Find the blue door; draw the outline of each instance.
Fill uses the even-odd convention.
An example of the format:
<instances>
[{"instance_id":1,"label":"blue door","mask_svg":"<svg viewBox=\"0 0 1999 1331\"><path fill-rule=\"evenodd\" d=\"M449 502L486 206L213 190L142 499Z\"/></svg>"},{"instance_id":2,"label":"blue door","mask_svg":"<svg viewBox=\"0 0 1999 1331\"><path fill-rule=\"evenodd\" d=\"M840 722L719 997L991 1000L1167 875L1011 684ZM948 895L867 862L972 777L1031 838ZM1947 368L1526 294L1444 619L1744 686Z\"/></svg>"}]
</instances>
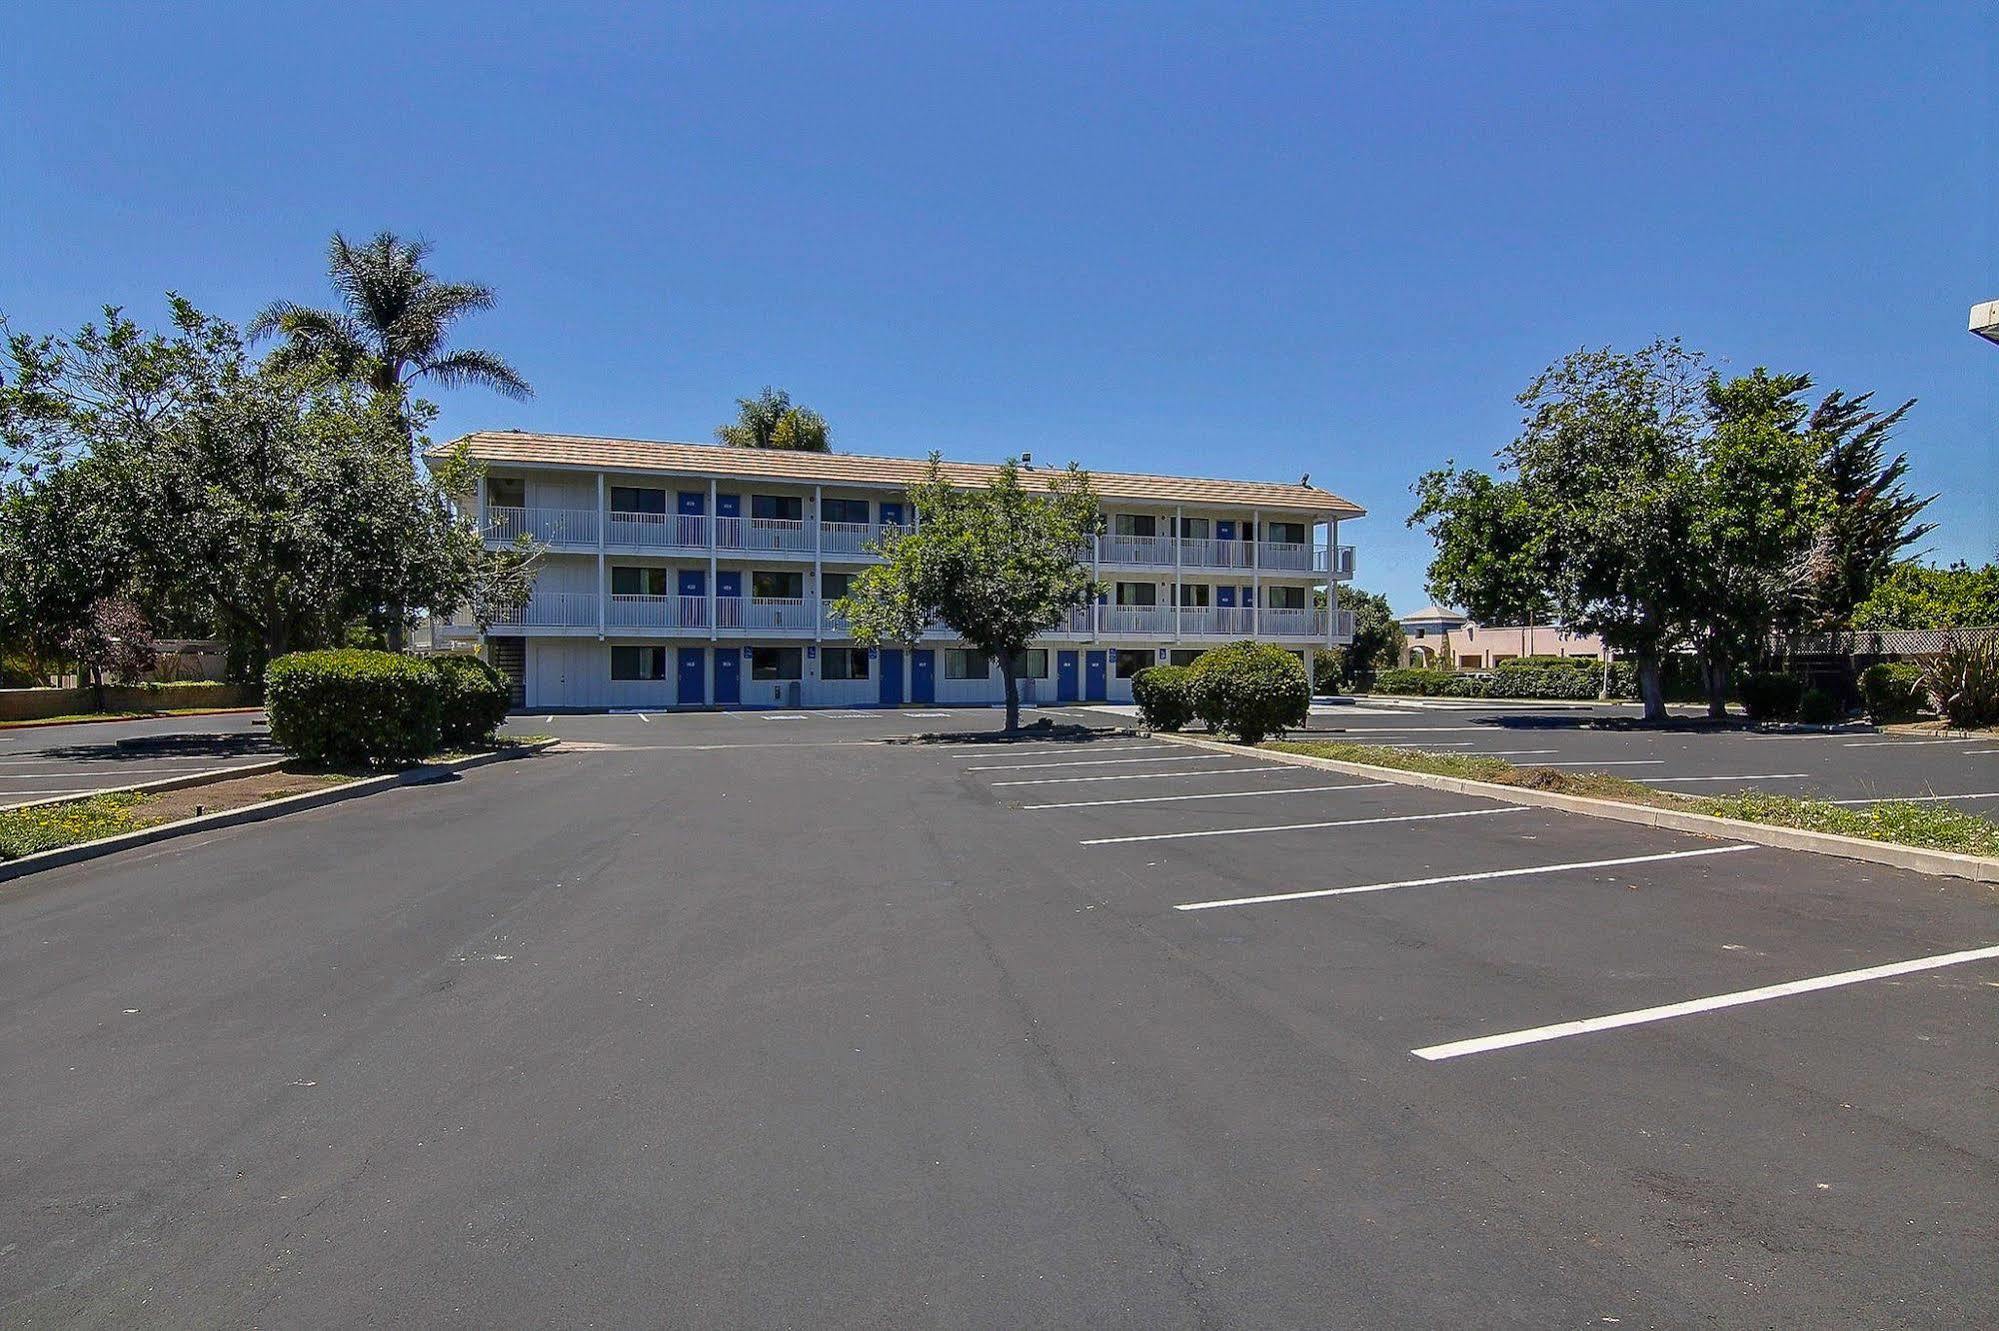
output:
<instances>
[{"instance_id":1,"label":"blue door","mask_svg":"<svg viewBox=\"0 0 1999 1331\"><path fill-rule=\"evenodd\" d=\"M723 598L740 598L742 594L741 587L741 572L737 570L719 570L717 574L717 596Z\"/></svg>"},{"instance_id":2,"label":"blue door","mask_svg":"<svg viewBox=\"0 0 1999 1331\"><path fill-rule=\"evenodd\" d=\"M878 655L877 667L879 674L879 702L885 706L902 704L903 698L903 652L897 648L880 648Z\"/></svg>"},{"instance_id":3,"label":"blue door","mask_svg":"<svg viewBox=\"0 0 1999 1331\"><path fill-rule=\"evenodd\" d=\"M1228 585L1219 585L1214 589L1218 608L1233 608L1235 604L1235 587Z\"/></svg>"},{"instance_id":4,"label":"blue door","mask_svg":"<svg viewBox=\"0 0 1999 1331\"><path fill-rule=\"evenodd\" d=\"M701 515L705 512L706 500L706 492L682 490L677 493L677 512L683 515Z\"/></svg>"},{"instance_id":5,"label":"blue door","mask_svg":"<svg viewBox=\"0 0 1999 1331\"><path fill-rule=\"evenodd\" d=\"M1215 524L1216 540L1231 541L1235 539L1235 523L1231 520L1217 520Z\"/></svg>"},{"instance_id":6,"label":"blue door","mask_svg":"<svg viewBox=\"0 0 1999 1331\"><path fill-rule=\"evenodd\" d=\"M1064 703L1079 701L1079 670L1078 653L1074 651L1057 651L1057 701Z\"/></svg>"},{"instance_id":7,"label":"blue door","mask_svg":"<svg viewBox=\"0 0 1999 1331\"><path fill-rule=\"evenodd\" d=\"M918 704L935 704L935 682L934 675L935 651L925 649L912 651L911 702Z\"/></svg>"},{"instance_id":8,"label":"blue door","mask_svg":"<svg viewBox=\"0 0 1999 1331\"><path fill-rule=\"evenodd\" d=\"M714 655L715 677L715 702L717 706L739 706L741 698L740 691L740 672L741 654L735 647L716 648Z\"/></svg>"},{"instance_id":9,"label":"blue door","mask_svg":"<svg viewBox=\"0 0 1999 1331\"><path fill-rule=\"evenodd\" d=\"M678 651L678 678L677 701L680 706L702 706L706 700L706 654L703 648L680 647Z\"/></svg>"},{"instance_id":10,"label":"blue door","mask_svg":"<svg viewBox=\"0 0 1999 1331\"><path fill-rule=\"evenodd\" d=\"M1091 651L1086 654L1086 697L1088 701L1107 701L1107 653L1103 651Z\"/></svg>"},{"instance_id":11,"label":"blue door","mask_svg":"<svg viewBox=\"0 0 1999 1331\"><path fill-rule=\"evenodd\" d=\"M678 574L678 595L685 597L705 597L705 571L696 569L681 569Z\"/></svg>"},{"instance_id":12,"label":"blue door","mask_svg":"<svg viewBox=\"0 0 1999 1331\"><path fill-rule=\"evenodd\" d=\"M718 494L717 499L717 515L721 517L740 517L740 494Z\"/></svg>"},{"instance_id":13,"label":"blue door","mask_svg":"<svg viewBox=\"0 0 1999 1331\"><path fill-rule=\"evenodd\" d=\"M883 525L900 525L903 521L903 505L898 502L890 502L884 501L879 505L880 521Z\"/></svg>"}]
</instances>

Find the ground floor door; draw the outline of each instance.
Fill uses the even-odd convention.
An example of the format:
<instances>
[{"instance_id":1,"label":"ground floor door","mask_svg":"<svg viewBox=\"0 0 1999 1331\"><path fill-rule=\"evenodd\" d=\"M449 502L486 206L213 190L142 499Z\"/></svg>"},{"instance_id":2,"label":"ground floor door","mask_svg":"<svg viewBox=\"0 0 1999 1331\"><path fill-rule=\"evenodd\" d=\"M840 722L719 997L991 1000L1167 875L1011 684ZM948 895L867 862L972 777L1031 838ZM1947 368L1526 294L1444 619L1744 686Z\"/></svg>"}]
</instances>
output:
<instances>
[{"instance_id":1,"label":"ground floor door","mask_svg":"<svg viewBox=\"0 0 1999 1331\"><path fill-rule=\"evenodd\" d=\"M927 649L912 651L911 702L918 704L934 704L936 695L934 670L935 662L935 652Z\"/></svg>"},{"instance_id":2,"label":"ground floor door","mask_svg":"<svg viewBox=\"0 0 1999 1331\"><path fill-rule=\"evenodd\" d=\"M1086 654L1086 697L1088 701L1098 702L1108 700L1108 680L1107 653L1103 651L1091 651Z\"/></svg>"},{"instance_id":3,"label":"ground floor door","mask_svg":"<svg viewBox=\"0 0 1999 1331\"><path fill-rule=\"evenodd\" d=\"M1078 701L1080 697L1079 686L1079 668L1078 653L1074 651L1057 651L1057 701L1065 703Z\"/></svg>"},{"instance_id":4,"label":"ground floor door","mask_svg":"<svg viewBox=\"0 0 1999 1331\"><path fill-rule=\"evenodd\" d=\"M877 666L879 673L879 703L885 706L898 705L903 702L904 671L902 649L880 648Z\"/></svg>"},{"instance_id":5,"label":"ground floor door","mask_svg":"<svg viewBox=\"0 0 1999 1331\"><path fill-rule=\"evenodd\" d=\"M738 649L731 647L718 647L714 653L715 681L715 705L720 706L739 706L741 701L740 684L741 655Z\"/></svg>"},{"instance_id":6,"label":"ground floor door","mask_svg":"<svg viewBox=\"0 0 1999 1331\"><path fill-rule=\"evenodd\" d=\"M678 649L677 703L682 706L700 706L706 703L706 653L704 649L683 647Z\"/></svg>"}]
</instances>

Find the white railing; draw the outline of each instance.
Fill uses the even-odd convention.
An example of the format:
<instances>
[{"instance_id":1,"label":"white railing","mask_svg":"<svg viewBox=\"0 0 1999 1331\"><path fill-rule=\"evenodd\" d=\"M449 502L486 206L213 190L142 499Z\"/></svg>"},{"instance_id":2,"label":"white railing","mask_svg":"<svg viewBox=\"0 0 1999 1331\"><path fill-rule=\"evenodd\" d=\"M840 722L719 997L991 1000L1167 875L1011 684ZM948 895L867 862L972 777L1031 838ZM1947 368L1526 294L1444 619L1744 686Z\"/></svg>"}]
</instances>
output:
<instances>
[{"instance_id":1,"label":"white railing","mask_svg":"<svg viewBox=\"0 0 1999 1331\"><path fill-rule=\"evenodd\" d=\"M1099 608L1099 631L1108 634L1125 634L1170 632L1172 624L1172 607L1133 605L1106 605Z\"/></svg>"},{"instance_id":2,"label":"white railing","mask_svg":"<svg viewBox=\"0 0 1999 1331\"><path fill-rule=\"evenodd\" d=\"M597 624L598 598L594 593L536 591L524 606L495 616L492 622L496 626L563 627L593 627Z\"/></svg>"},{"instance_id":3,"label":"white railing","mask_svg":"<svg viewBox=\"0 0 1999 1331\"><path fill-rule=\"evenodd\" d=\"M1333 548L1331 571L1337 578L1350 579L1355 573L1355 547L1351 545L1340 545Z\"/></svg>"},{"instance_id":4,"label":"white railing","mask_svg":"<svg viewBox=\"0 0 1999 1331\"><path fill-rule=\"evenodd\" d=\"M801 598L770 598L750 597L741 608L742 616L740 627L761 629L766 628L810 629L813 623L810 603Z\"/></svg>"},{"instance_id":5,"label":"white railing","mask_svg":"<svg viewBox=\"0 0 1999 1331\"><path fill-rule=\"evenodd\" d=\"M608 516L607 543L613 546L648 548L708 548L708 520L705 515L633 513L613 511Z\"/></svg>"},{"instance_id":6,"label":"white railing","mask_svg":"<svg viewBox=\"0 0 1999 1331\"><path fill-rule=\"evenodd\" d=\"M1315 551L1308 543L1258 542L1257 566L1265 569L1298 570L1312 570ZM1323 560L1318 568L1323 572Z\"/></svg>"},{"instance_id":7,"label":"white railing","mask_svg":"<svg viewBox=\"0 0 1999 1331\"><path fill-rule=\"evenodd\" d=\"M1276 637L1323 636L1326 628L1325 610L1310 608L1264 608L1257 612L1257 631L1260 636Z\"/></svg>"},{"instance_id":8,"label":"white railing","mask_svg":"<svg viewBox=\"0 0 1999 1331\"><path fill-rule=\"evenodd\" d=\"M488 507L486 511L487 537L508 544L524 534L551 546L595 546L597 537L597 512L592 509L562 509L506 507Z\"/></svg>"},{"instance_id":9,"label":"white railing","mask_svg":"<svg viewBox=\"0 0 1999 1331\"><path fill-rule=\"evenodd\" d=\"M612 594L607 605L606 622L608 626L624 628L705 628L707 620L707 599L703 596Z\"/></svg>"},{"instance_id":10,"label":"white railing","mask_svg":"<svg viewBox=\"0 0 1999 1331\"><path fill-rule=\"evenodd\" d=\"M1250 566L1253 543L1246 541L1192 538L1185 538L1180 541L1180 559L1183 567L1198 568L1245 568Z\"/></svg>"},{"instance_id":11,"label":"white railing","mask_svg":"<svg viewBox=\"0 0 1999 1331\"><path fill-rule=\"evenodd\" d=\"M1351 642L1355 633L1355 614L1351 611L1341 610L1335 612L1332 635L1334 639L1343 642Z\"/></svg>"},{"instance_id":12,"label":"white railing","mask_svg":"<svg viewBox=\"0 0 1999 1331\"><path fill-rule=\"evenodd\" d=\"M1109 564L1125 564L1172 565L1174 558L1174 540L1170 537L1152 536L1103 535L1098 539L1100 561Z\"/></svg>"},{"instance_id":13,"label":"white railing","mask_svg":"<svg viewBox=\"0 0 1999 1331\"><path fill-rule=\"evenodd\" d=\"M881 529L874 523L824 522L819 525L821 551L827 554L864 554L869 545L878 538Z\"/></svg>"},{"instance_id":14,"label":"white railing","mask_svg":"<svg viewBox=\"0 0 1999 1331\"><path fill-rule=\"evenodd\" d=\"M789 519L718 517L715 521L716 547L726 549L812 553L816 538L812 523L803 519Z\"/></svg>"},{"instance_id":15,"label":"white railing","mask_svg":"<svg viewBox=\"0 0 1999 1331\"><path fill-rule=\"evenodd\" d=\"M1250 635L1252 614L1250 608L1227 606L1195 607L1189 606L1180 609L1179 629L1182 635L1245 637Z\"/></svg>"}]
</instances>

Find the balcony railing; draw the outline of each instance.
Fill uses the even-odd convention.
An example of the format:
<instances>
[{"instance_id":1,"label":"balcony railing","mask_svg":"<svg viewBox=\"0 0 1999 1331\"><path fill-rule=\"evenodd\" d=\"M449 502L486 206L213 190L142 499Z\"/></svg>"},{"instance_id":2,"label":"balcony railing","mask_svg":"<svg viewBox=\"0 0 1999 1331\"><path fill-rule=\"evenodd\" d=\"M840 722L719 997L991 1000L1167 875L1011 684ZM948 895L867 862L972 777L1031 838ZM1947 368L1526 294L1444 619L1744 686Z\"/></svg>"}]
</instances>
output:
<instances>
[{"instance_id":1,"label":"balcony railing","mask_svg":"<svg viewBox=\"0 0 1999 1331\"><path fill-rule=\"evenodd\" d=\"M495 616L493 623L497 626L558 627L594 627L598 622L598 597L593 593L535 591L524 606Z\"/></svg>"},{"instance_id":2,"label":"balcony railing","mask_svg":"<svg viewBox=\"0 0 1999 1331\"><path fill-rule=\"evenodd\" d=\"M1323 636L1326 628L1325 611L1311 608L1274 608L1266 607L1256 612L1258 635L1291 637L1304 636Z\"/></svg>"},{"instance_id":3,"label":"balcony railing","mask_svg":"<svg viewBox=\"0 0 1999 1331\"><path fill-rule=\"evenodd\" d=\"M524 534L551 546L595 546L597 538L597 512L593 509L526 508L516 507L487 507L486 515L488 537L509 544Z\"/></svg>"},{"instance_id":4,"label":"balcony railing","mask_svg":"<svg viewBox=\"0 0 1999 1331\"><path fill-rule=\"evenodd\" d=\"M1180 562L1183 567L1223 569L1247 568L1252 565L1254 543L1249 541L1185 538L1180 541Z\"/></svg>"},{"instance_id":5,"label":"balcony railing","mask_svg":"<svg viewBox=\"0 0 1999 1331\"><path fill-rule=\"evenodd\" d=\"M1351 642L1356 631L1355 615L1352 611L1340 610L1335 612L1332 637L1338 641Z\"/></svg>"},{"instance_id":6,"label":"balcony railing","mask_svg":"<svg viewBox=\"0 0 1999 1331\"><path fill-rule=\"evenodd\" d=\"M815 524L803 519L717 517L715 521L716 545L719 549L811 553L815 547Z\"/></svg>"},{"instance_id":7,"label":"balcony railing","mask_svg":"<svg viewBox=\"0 0 1999 1331\"><path fill-rule=\"evenodd\" d=\"M1174 560L1174 540L1169 536L1101 535L1098 539L1098 557L1102 563L1123 565L1140 564L1147 565L1172 564Z\"/></svg>"},{"instance_id":8,"label":"balcony railing","mask_svg":"<svg viewBox=\"0 0 1999 1331\"><path fill-rule=\"evenodd\" d=\"M608 599L606 626L624 628L705 628L707 624L707 598L703 596L614 594Z\"/></svg>"},{"instance_id":9,"label":"balcony railing","mask_svg":"<svg viewBox=\"0 0 1999 1331\"><path fill-rule=\"evenodd\" d=\"M1170 633L1172 626L1172 610L1170 606L1120 605L1104 605L1099 607L1099 632L1106 634L1147 634Z\"/></svg>"},{"instance_id":10,"label":"balcony railing","mask_svg":"<svg viewBox=\"0 0 1999 1331\"><path fill-rule=\"evenodd\" d=\"M705 515L614 512L608 515L607 544L614 547L633 547L645 549L707 549L709 541L709 521Z\"/></svg>"},{"instance_id":11,"label":"balcony railing","mask_svg":"<svg viewBox=\"0 0 1999 1331\"><path fill-rule=\"evenodd\" d=\"M1182 606L1179 613L1179 630L1182 635L1248 637L1251 631L1252 611L1247 607L1210 607Z\"/></svg>"},{"instance_id":12,"label":"balcony railing","mask_svg":"<svg viewBox=\"0 0 1999 1331\"><path fill-rule=\"evenodd\" d=\"M811 603L802 598L734 597L719 597L716 602L718 628L730 629L808 629L814 628Z\"/></svg>"},{"instance_id":13,"label":"balcony railing","mask_svg":"<svg viewBox=\"0 0 1999 1331\"><path fill-rule=\"evenodd\" d=\"M1355 574L1355 547L1351 545L1339 545L1332 549L1333 558L1331 571L1336 578L1349 579Z\"/></svg>"}]
</instances>

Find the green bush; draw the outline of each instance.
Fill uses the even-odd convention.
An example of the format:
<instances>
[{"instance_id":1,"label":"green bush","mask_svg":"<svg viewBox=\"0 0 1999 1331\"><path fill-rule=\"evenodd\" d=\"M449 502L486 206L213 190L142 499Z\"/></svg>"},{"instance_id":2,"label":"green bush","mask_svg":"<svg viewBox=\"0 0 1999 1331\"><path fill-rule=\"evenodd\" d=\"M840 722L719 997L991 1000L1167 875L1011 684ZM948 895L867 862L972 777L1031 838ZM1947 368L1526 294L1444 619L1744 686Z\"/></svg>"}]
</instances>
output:
<instances>
[{"instance_id":1,"label":"green bush","mask_svg":"<svg viewBox=\"0 0 1999 1331\"><path fill-rule=\"evenodd\" d=\"M1831 694L1819 688L1807 688L1800 698L1797 714L1798 720L1804 724L1819 725L1834 724L1844 719L1844 713Z\"/></svg>"},{"instance_id":2,"label":"green bush","mask_svg":"<svg viewBox=\"0 0 1999 1331\"><path fill-rule=\"evenodd\" d=\"M1955 728L1973 728L1999 724L1999 636L1980 644L1953 635L1943 649L1930 658L1923 681L1940 714Z\"/></svg>"},{"instance_id":3,"label":"green bush","mask_svg":"<svg viewBox=\"0 0 1999 1331\"><path fill-rule=\"evenodd\" d=\"M1758 721L1788 721L1797 718L1805 687L1802 680L1781 672L1746 673L1739 681L1738 694L1748 717Z\"/></svg>"},{"instance_id":4,"label":"green bush","mask_svg":"<svg viewBox=\"0 0 1999 1331\"><path fill-rule=\"evenodd\" d=\"M1507 662L1498 667L1489 681L1485 697L1500 698L1589 700L1600 696L1602 669L1577 669L1571 666L1549 666Z\"/></svg>"},{"instance_id":5,"label":"green bush","mask_svg":"<svg viewBox=\"0 0 1999 1331\"><path fill-rule=\"evenodd\" d=\"M1421 696L1440 696L1458 677L1451 672L1417 668L1397 668L1377 672L1372 691L1379 693Z\"/></svg>"},{"instance_id":6,"label":"green bush","mask_svg":"<svg viewBox=\"0 0 1999 1331\"><path fill-rule=\"evenodd\" d=\"M265 671L265 700L273 738L288 751L310 762L340 766L401 764L418 760L440 747L443 720L441 674L422 659L356 648L295 653L273 660Z\"/></svg>"},{"instance_id":7,"label":"green bush","mask_svg":"<svg viewBox=\"0 0 1999 1331\"><path fill-rule=\"evenodd\" d=\"M1178 731L1194 718L1195 713L1191 690L1191 668L1165 665L1144 668L1133 679L1133 697L1145 724L1155 730Z\"/></svg>"},{"instance_id":8,"label":"green bush","mask_svg":"<svg viewBox=\"0 0 1999 1331\"><path fill-rule=\"evenodd\" d=\"M1212 731L1230 733L1245 744L1256 744L1267 736L1306 723L1310 702L1310 685L1300 659L1273 644L1242 641L1207 650L1188 669L1194 711Z\"/></svg>"},{"instance_id":9,"label":"green bush","mask_svg":"<svg viewBox=\"0 0 1999 1331\"><path fill-rule=\"evenodd\" d=\"M1924 673L1921 667L1911 663L1881 662L1867 668L1860 676L1860 688L1869 718L1878 725L1912 721L1919 717L1928 703L1928 693L1924 686Z\"/></svg>"},{"instance_id":10,"label":"green bush","mask_svg":"<svg viewBox=\"0 0 1999 1331\"><path fill-rule=\"evenodd\" d=\"M503 722L510 705L510 689L505 676L487 661L467 653L454 653L428 658L428 663L439 676L442 740L445 745L457 747L476 744L490 737Z\"/></svg>"}]
</instances>

